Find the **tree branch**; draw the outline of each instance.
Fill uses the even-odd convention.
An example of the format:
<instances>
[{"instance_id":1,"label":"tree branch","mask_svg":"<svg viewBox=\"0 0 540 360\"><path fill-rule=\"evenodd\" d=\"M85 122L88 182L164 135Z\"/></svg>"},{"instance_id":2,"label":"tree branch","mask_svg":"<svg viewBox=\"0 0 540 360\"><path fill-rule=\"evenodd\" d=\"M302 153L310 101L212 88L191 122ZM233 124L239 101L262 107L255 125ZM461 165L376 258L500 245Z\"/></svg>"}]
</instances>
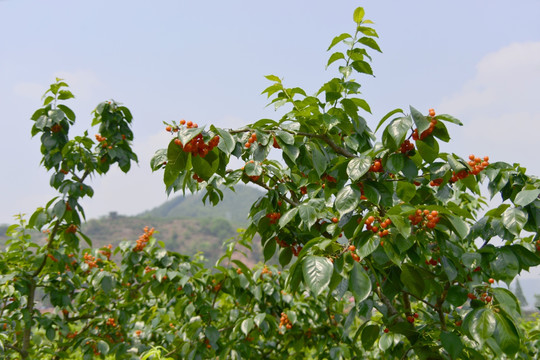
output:
<instances>
[{"instance_id":1,"label":"tree branch","mask_svg":"<svg viewBox=\"0 0 540 360\"><path fill-rule=\"evenodd\" d=\"M15 351L16 351L21 354L22 357L25 358L28 356L28 352L23 350L16 346L12 345L8 343L4 343L4 346Z\"/></svg>"}]
</instances>

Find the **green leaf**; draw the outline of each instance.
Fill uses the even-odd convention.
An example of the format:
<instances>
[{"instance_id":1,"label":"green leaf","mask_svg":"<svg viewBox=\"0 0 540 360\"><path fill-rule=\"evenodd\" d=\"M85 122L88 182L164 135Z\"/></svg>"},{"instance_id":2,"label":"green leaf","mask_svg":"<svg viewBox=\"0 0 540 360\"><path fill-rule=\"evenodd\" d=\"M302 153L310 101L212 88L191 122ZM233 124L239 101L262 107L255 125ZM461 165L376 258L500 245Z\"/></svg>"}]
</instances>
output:
<instances>
[{"instance_id":1,"label":"green leaf","mask_svg":"<svg viewBox=\"0 0 540 360\"><path fill-rule=\"evenodd\" d=\"M346 213L353 211L358 205L360 200L360 195L355 192L350 185L341 189L336 196L335 205L336 209L340 214L341 216Z\"/></svg>"},{"instance_id":2,"label":"green leaf","mask_svg":"<svg viewBox=\"0 0 540 360\"><path fill-rule=\"evenodd\" d=\"M353 14L353 19L357 24L361 23L364 17L365 13L364 9L361 7L357 7L359 8L356 8Z\"/></svg>"},{"instance_id":3,"label":"green leaf","mask_svg":"<svg viewBox=\"0 0 540 360\"><path fill-rule=\"evenodd\" d=\"M313 165L319 177L323 175L326 170L327 166L327 160L324 154L316 146L312 146L311 149L312 159Z\"/></svg>"},{"instance_id":4,"label":"green leaf","mask_svg":"<svg viewBox=\"0 0 540 360\"><path fill-rule=\"evenodd\" d=\"M317 218L317 214L315 208L309 205L305 204L298 205L298 209L300 217L305 224L309 227L310 227L316 222Z\"/></svg>"},{"instance_id":5,"label":"green leaf","mask_svg":"<svg viewBox=\"0 0 540 360\"><path fill-rule=\"evenodd\" d=\"M400 278L403 284L408 288L411 293L420 298L424 298L426 288L425 287L425 283L422 274L418 271L416 267L409 264L403 264L401 273Z\"/></svg>"},{"instance_id":6,"label":"green leaf","mask_svg":"<svg viewBox=\"0 0 540 360\"><path fill-rule=\"evenodd\" d=\"M243 321L241 324L241 330L247 337L252 329L253 329L254 323L253 319L249 318L248 318L244 320Z\"/></svg>"},{"instance_id":7,"label":"green leaf","mask_svg":"<svg viewBox=\"0 0 540 360\"><path fill-rule=\"evenodd\" d=\"M353 69L360 73L364 73L366 74L373 75L373 71L370 65L366 61L358 60L353 62L352 61L351 65Z\"/></svg>"},{"instance_id":8,"label":"green leaf","mask_svg":"<svg viewBox=\"0 0 540 360\"><path fill-rule=\"evenodd\" d=\"M97 344L97 347L99 351L102 355L107 355L109 351L109 346L105 341L101 340L99 340Z\"/></svg>"},{"instance_id":9,"label":"green leaf","mask_svg":"<svg viewBox=\"0 0 540 360\"><path fill-rule=\"evenodd\" d=\"M244 169L245 173L249 176L259 176L262 174L263 170L263 169L260 162L249 162L245 165Z\"/></svg>"},{"instance_id":10,"label":"green leaf","mask_svg":"<svg viewBox=\"0 0 540 360\"><path fill-rule=\"evenodd\" d=\"M450 115L444 114L440 114L442 115L437 115L436 118L437 120L441 120L453 123L461 126L463 125L461 121L454 117Z\"/></svg>"},{"instance_id":11,"label":"green leaf","mask_svg":"<svg viewBox=\"0 0 540 360\"><path fill-rule=\"evenodd\" d=\"M520 245L512 245L508 246L516 256L519 259L520 269L528 271L530 267L532 267L540 265L540 258L537 254L532 252L528 250L524 247Z\"/></svg>"},{"instance_id":12,"label":"green leaf","mask_svg":"<svg viewBox=\"0 0 540 360\"><path fill-rule=\"evenodd\" d=\"M398 108L387 113L379 122L375 130L375 132L380 128L385 121L393 115L399 113L403 113L403 110Z\"/></svg>"},{"instance_id":13,"label":"green leaf","mask_svg":"<svg viewBox=\"0 0 540 360\"><path fill-rule=\"evenodd\" d=\"M379 203L381 199L381 195L378 190L374 187L365 183L364 184L364 194L369 201L375 204L379 204Z\"/></svg>"},{"instance_id":14,"label":"green leaf","mask_svg":"<svg viewBox=\"0 0 540 360\"><path fill-rule=\"evenodd\" d=\"M349 280L349 289L352 293L355 299L356 303L359 303L366 299L369 295L371 293L372 287L371 281L368 275L361 265L355 262L351 270Z\"/></svg>"},{"instance_id":15,"label":"green leaf","mask_svg":"<svg viewBox=\"0 0 540 360\"><path fill-rule=\"evenodd\" d=\"M58 104L57 107L63 111L67 118L71 120L72 122L75 121L76 116L75 115L75 114L70 108L65 105L61 104Z\"/></svg>"},{"instance_id":16,"label":"green leaf","mask_svg":"<svg viewBox=\"0 0 540 360\"><path fill-rule=\"evenodd\" d=\"M271 81L272 81L276 82L281 83L281 79L278 77L274 75L266 75L265 78Z\"/></svg>"},{"instance_id":17,"label":"green leaf","mask_svg":"<svg viewBox=\"0 0 540 360\"><path fill-rule=\"evenodd\" d=\"M399 215L389 215L388 217L392 220L392 224L396 227L400 234L407 238L410 236L411 232L411 225L404 220L403 216Z\"/></svg>"},{"instance_id":18,"label":"green leaf","mask_svg":"<svg viewBox=\"0 0 540 360\"><path fill-rule=\"evenodd\" d=\"M524 206L529 204L538 198L538 196L540 193L540 188L538 189L532 189L528 190L524 189L517 194L514 200L514 204L518 206Z\"/></svg>"},{"instance_id":19,"label":"green leaf","mask_svg":"<svg viewBox=\"0 0 540 360\"><path fill-rule=\"evenodd\" d=\"M236 143L233 137L229 132L222 129L216 128L215 127L215 131L219 134L220 138L219 142L217 147L222 151L228 155L229 155L234 151L236 144Z\"/></svg>"},{"instance_id":20,"label":"green leaf","mask_svg":"<svg viewBox=\"0 0 540 360\"><path fill-rule=\"evenodd\" d=\"M442 256L441 261L442 259L442 262L443 268L447 276L449 281L452 282L457 277L458 273L458 272L454 264L450 258L449 260L446 256Z\"/></svg>"},{"instance_id":21,"label":"green leaf","mask_svg":"<svg viewBox=\"0 0 540 360\"><path fill-rule=\"evenodd\" d=\"M526 212L518 208L508 208L502 215L501 219L504 226L510 232L515 235L519 235L525 224L527 222L528 216Z\"/></svg>"},{"instance_id":22,"label":"green leaf","mask_svg":"<svg viewBox=\"0 0 540 360\"><path fill-rule=\"evenodd\" d=\"M361 341L362 345L365 350L370 350L373 346L375 342L378 338L380 329L378 325L369 325L363 328L361 335Z\"/></svg>"},{"instance_id":23,"label":"green leaf","mask_svg":"<svg viewBox=\"0 0 540 360\"><path fill-rule=\"evenodd\" d=\"M448 353L452 359L458 359L463 350L463 345L459 336L451 332L444 331L440 333L441 343L444 348Z\"/></svg>"},{"instance_id":24,"label":"green leaf","mask_svg":"<svg viewBox=\"0 0 540 360\"><path fill-rule=\"evenodd\" d=\"M496 341L501 350L506 354L511 356L515 354L519 351L520 347L520 336L518 331L513 321L506 316L502 313L495 313L495 317L496 325L493 337Z\"/></svg>"},{"instance_id":25,"label":"green leaf","mask_svg":"<svg viewBox=\"0 0 540 360\"><path fill-rule=\"evenodd\" d=\"M377 43L374 39L366 37L363 37L358 40L358 43L360 43L369 47L377 51L382 53L382 51Z\"/></svg>"},{"instance_id":26,"label":"green leaf","mask_svg":"<svg viewBox=\"0 0 540 360\"><path fill-rule=\"evenodd\" d=\"M408 202L415 196L416 192L416 187L414 184L407 182L401 181L397 183L396 193L399 198L405 202Z\"/></svg>"},{"instance_id":27,"label":"green leaf","mask_svg":"<svg viewBox=\"0 0 540 360\"><path fill-rule=\"evenodd\" d=\"M456 286L451 286L448 291L448 294L446 300L449 303L457 307L462 305L467 301L468 297L467 298L468 293L467 289L464 288L460 286L454 285Z\"/></svg>"},{"instance_id":28,"label":"green leaf","mask_svg":"<svg viewBox=\"0 0 540 360\"><path fill-rule=\"evenodd\" d=\"M106 294L107 294L113 289L114 285L114 281L112 277L108 275L107 275L103 277L101 281L101 287Z\"/></svg>"},{"instance_id":29,"label":"green leaf","mask_svg":"<svg viewBox=\"0 0 540 360\"><path fill-rule=\"evenodd\" d=\"M507 289L502 288L498 287L493 287L491 291L493 295L493 303L497 305L506 313L512 317L516 320L519 321L521 317L521 310L518 299L516 297L512 292Z\"/></svg>"},{"instance_id":30,"label":"green leaf","mask_svg":"<svg viewBox=\"0 0 540 360\"><path fill-rule=\"evenodd\" d=\"M326 66L327 69L333 62L334 62L340 59L345 59L345 57L343 53L341 52L334 52L330 57Z\"/></svg>"},{"instance_id":31,"label":"green leaf","mask_svg":"<svg viewBox=\"0 0 540 360\"><path fill-rule=\"evenodd\" d=\"M329 285L333 270L333 265L326 257L308 256L302 260L302 268L304 281L309 289L312 291L315 296L319 296Z\"/></svg>"},{"instance_id":32,"label":"green leaf","mask_svg":"<svg viewBox=\"0 0 540 360\"><path fill-rule=\"evenodd\" d=\"M391 173L396 174L398 174L403 168L405 164L405 157L403 154L399 153L394 153L389 156L384 166L385 169Z\"/></svg>"},{"instance_id":33,"label":"green leaf","mask_svg":"<svg viewBox=\"0 0 540 360\"><path fill-rule=\"evenodd\" d=\"M214 344L218 341L220 335L218 329L217 329L213 326L208 326L205 330L205 334L209 341Z\"/></svg>"},{"instance_id":34,"label":"green leaf","mask_svg":"<svg viewBox=\"0 0 540 360\"><path fill-rule=\"evenodd\" d=\"M438 157L439 153L439 145L433 136L429 136L422 140L417 140L416 145L419 153L424 160L429 163L433 162Z\"/></svg>"},{"instance_id":35,"label":"green leaf","mask_svg":"<svg viewBox=\"0 0 540 360\"><path fill-rule=\"evenodd\" d=\"M473 336L474 340L481 344L494 333L495 329L496 323L495 317L492 310L488 308L480 308L473 311L471 315L472 317L469 324L469 333Z\"/></svg>"},{"instance_id":36,"label":"green leaf","mask_svg":"<svg viewBox=\"0 0 540 360\"><path fill-rule=\"evenodd\" d=\"M282 228L287 224L295 217L298 212L298 208L296 207L290 209L281 216L279 220L279 224L280 228Z\"/></svg>"},{"instance_id":37,"label":"green leaf","mask_svg":"<svg viewBox=\"0 0 540 360\"><path fill-rule=\"evenodd\" d=\"M263 253L265 261L267 261L271 259L275 253L276 249L276 242L274 239L270 239L268 240L267 240L264 246Z\"/></svg>"},{"instance_id":38,"label":"green leaf","mask_svg":"<svg viewBox=\"0 0 540 360\"><path fill-rule=\"evenodd\" d=\"M196 156L192 157L192 161L193 169L197 174L200 177L205 180L208 180L217 170L219 166L219 157L217 149L213 149L203 158L200 156Z\"/></svg>"},{"instance_id":39,"label":"green leaf","mask_svg":"<svg viewBox=\"0 0 540 360\"><path fill-rule=\"evenodd\" d=\"M328 51L337 44L342 41L348 38L352 38L352 36L351 35L347 33L344 33L340 35L335 37L332 41L328 49L326 50Z\"/></svg>"},{"instance_id":40,"label":"green leaf","mask_svg":"<svg viewBox=\"0 0 540 360\"><path fill-rule=\"evenodd\" d=\"M504 247L497 250L497 255L495 258L490 264L492 270L495 278L500 279L506 282L510 282L518 275L519 271L519 262L516 256L512 250L508 247Z\"/></svg>"},{"instance_id":41,"label":"green leaf","mask_svg":"<svg viewBox=\"0 0 540 360\"><path fill-rule=\"evenodd\" d=\"M54 329L51 324L46 330L46 336L48 340L53 341L54 341L56 333L55 329Z\"/></svg>"},{"instance_id":42,"label":"green leaf","mask_svg":"<svg viewBox=\"0 0 540 360\"><path fill-rule=\"evenodd\" d=\"M411 119L408 117L402 117L393 120L385 129L383 133L383 145L389 149L389 150L394 151L398 149L405 139L407 132L411 129L412 123Z\"/></svg>"},{"instance_id":43,"label":"green leaf","mask_svg":"<svg viewBox=\"0 0 540 360\"><path fill-rule=\"evenodd\" d=\"M292 258L293 253L290 247L286 247L281 250L279 254L279 261L280 265L284 267L289 264Z\"/></svg>"},{"instance_id":44,"label":"green leaf","mask_svg":"<svg viewBox=\"0 0 540 360\"><path fill-rule=\"evenodd\" d=\"M416 126L418 130L418 134L420 135L421 134L430 127L431 122L420 112L416 109L414 107L410 106L411 115Z\"/></svg>"},{"instance_id":45,"label":"green leaf","mask_svg":"<svg viewBox=\"0 0 540 360\"><path fill-rule=\"evenodd\" d=\"M362 155L353 158L348 162L347 167L347 174L352 182L356 181L369 171L372 161L371 157Z\"/></svg>"},{"instance_id":46,"label":"green leaf","mask_svg":"<svg viewBox=\"0 0 540 360\"><path fill-rule=\"evenodd\" d=\"M450 222L451 226L454 231L461 239L465 239L466 237L469 233L470 229L467 223L464 221L459 217L451 215L447 215L447 217Z\"/></svg>"},{"instance_id":47,"label":"green leaf","mask_svg":"<svg viewBox=\"0 0 540 360\"><path fill-rule=\"evenodd\" d=\"M290 145L294 145L294 137L291 133L281 130L277 130L276 132L276 136L285 144Z\"/></svg>"}]
</instances>

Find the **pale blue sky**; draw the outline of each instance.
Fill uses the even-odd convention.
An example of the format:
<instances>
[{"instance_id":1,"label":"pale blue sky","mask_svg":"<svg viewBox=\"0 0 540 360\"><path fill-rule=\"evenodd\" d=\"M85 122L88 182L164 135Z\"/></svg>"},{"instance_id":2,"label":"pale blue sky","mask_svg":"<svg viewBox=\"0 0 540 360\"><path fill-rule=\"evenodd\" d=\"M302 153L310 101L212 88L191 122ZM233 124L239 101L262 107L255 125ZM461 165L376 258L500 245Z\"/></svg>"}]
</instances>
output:
<instances>
[{"instance_id":1,"label":"pale blue sky","mask_svg":"<svg viewBox=\"0 0 540 360\"><path fill-rule=\"evenodd\" d=\"M539 1L383 1L203 1L72 1L0 0L0 116L3 138L0 144L2 175L0 179L0 223L10 223L15 213L30 213L55 194L48 189L49 176L39 166L39 139L30 139L30 115L40 104L40 96L56 76L64 77L77 97L70 105L77 113L81 130L89 127L90 112L98 102L111 98L124 103L134 113L135 149L140 155L140 166L128 177L116 172L94 181L96 196L85 203L88 215L93 218L115 210L123 214L135 214L166 201L160 174L150 174L148 162L152 153L167 144L161 121L185 118L201 124L214 123L222 127L234 127L266 117L276 116L260 93L268 84L263 75L272 73L284 78L286 85L304 87L310 94L334 75L335 67L325 71L328 44L335 35L353 30L352 13L357 6L365 6L366 17L375 21L383 54L374 54L375 78L360 77L365 97L373 108L373 116L366 114L368 121L374 125L384 113L396 107L406 107L410 104L425 112L430 108L456 115L465 123L464 129L450 128L454 140L451 150L464 157L471 153L490 156L493 160L520 161L534 173L540 174L540 168L535 149L540 128L536 110L540 97L540 48Z\"/></svg>"}]
</instances>

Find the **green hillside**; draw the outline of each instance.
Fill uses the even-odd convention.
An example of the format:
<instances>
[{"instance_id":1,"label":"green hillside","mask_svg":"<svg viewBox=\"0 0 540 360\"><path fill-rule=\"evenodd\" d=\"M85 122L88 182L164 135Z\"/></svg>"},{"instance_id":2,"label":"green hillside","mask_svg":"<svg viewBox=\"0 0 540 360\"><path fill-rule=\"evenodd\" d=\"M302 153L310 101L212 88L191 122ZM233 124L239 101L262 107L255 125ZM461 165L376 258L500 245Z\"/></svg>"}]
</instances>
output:
<instances>
[{"instance_id":1,"label":"green hillside","mask_svg":"<svg viewBox=\"0 0 540 360\"><path fill-rule=\"evenodd\" d=\"M203 194L198 194L185 196L178 196L151 210L145 212L138 216L141 218L222 218L237 226L242 226L246 225L248 214L251 206L263 193L257 189L247 186L237 186L235 192L228 189L224 190L224 199L218 205L214 206L208 205L204 206L202 200Z\"/></svg>"}]
</instances>

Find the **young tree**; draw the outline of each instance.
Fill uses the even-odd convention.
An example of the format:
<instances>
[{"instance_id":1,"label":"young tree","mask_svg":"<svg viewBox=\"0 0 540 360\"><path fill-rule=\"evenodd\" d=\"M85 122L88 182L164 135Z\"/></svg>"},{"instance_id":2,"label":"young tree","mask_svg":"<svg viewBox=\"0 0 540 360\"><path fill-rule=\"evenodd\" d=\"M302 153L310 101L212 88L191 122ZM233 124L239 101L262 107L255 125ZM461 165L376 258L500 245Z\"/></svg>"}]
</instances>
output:
<instances>
[{"instance_id":1,"label":"young tree","mask_svg":"<svg viewBox=\"0 0 540 360\"><path fill-rule=\"evenodd\" d=\"M220 188L242 182L254 184L266 190L266 195L253 204L250 215L251 223L243 237L250 241L256 234L260 237L266 260L278 253L282 267L292 263L287 281L290 290L304 283L314 296L332 298L344 290L354 296L354 309L367 320L364 324L367 337L380 332L379 347L398 358L414 355L425 358L478 356L478 346L485 346L494 353L516 354L520 349L519 320L519 303L509 290L492 286L495 280L511 282L518 273L540 263L537 253L539 234L540 183L537 178L526 175L523 168L473 155L463 158L457 154L440 152L439 141L448 142L450 138L446 124L462 126L457 118L430 109L426 115L411 106L407 114L401 109L392 110L372 130L364 116L370 112L369 104L360 97L360 83L351 77L354 73L372 75L368 50L380 51L376 41L377 33L364 18L364 11L360 8L354 12L355 32L336 36L327 50L342 44L343 50L331 53L327 66L338 64L338 75L324 84L311 96L299 87L288 87L275 75L266 76L273 83L264 91L276 108L287 105L289 111L278 120L262 119L239 129L200 128L189 120L165 124L173 137L167 148L157 152L152 162L153 169L163 169L167 191L206 191L205 199L214 204L221 200ZM487 208L479 184L486 184L491 198L499 194L505 203L480 215ZM228 168L231 155L244 160L246 165L239 169ZM506 240L504 246L490 241L496 237ZM379 315L373 321L372 310Z\"/></svg>"}]
</instances>

